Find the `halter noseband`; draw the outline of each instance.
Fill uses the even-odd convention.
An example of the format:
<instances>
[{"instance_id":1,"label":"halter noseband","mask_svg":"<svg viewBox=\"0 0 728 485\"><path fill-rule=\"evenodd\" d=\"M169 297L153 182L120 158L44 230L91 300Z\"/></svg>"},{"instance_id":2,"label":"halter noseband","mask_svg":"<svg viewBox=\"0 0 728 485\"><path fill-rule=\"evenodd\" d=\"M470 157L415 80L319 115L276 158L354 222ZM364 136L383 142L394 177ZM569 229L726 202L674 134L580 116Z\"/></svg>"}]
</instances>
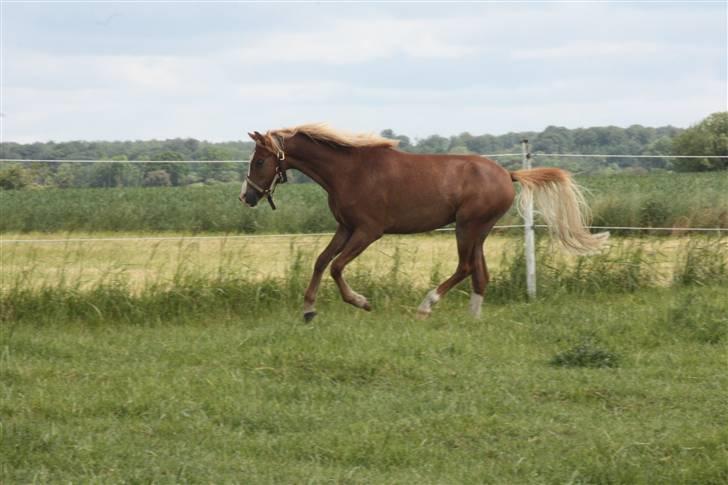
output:
<instances>
[{"instance_id":1,"label":"halter noseband","mask_svg":"<svg viewBox=\"0 0 728 485\"><path fill-rule=\"evenodd\" d=\"M285 169L281 166L281 162L285 160L285 153L282 149L278 149L275 174L270 186L266 189L264 189L251 180L249 176L246 176L246 182L262 195L266 197L273 211L277 209L273 201L272 196L278 183L282 184L288 181Z\"/></svg>"}]
</instances>

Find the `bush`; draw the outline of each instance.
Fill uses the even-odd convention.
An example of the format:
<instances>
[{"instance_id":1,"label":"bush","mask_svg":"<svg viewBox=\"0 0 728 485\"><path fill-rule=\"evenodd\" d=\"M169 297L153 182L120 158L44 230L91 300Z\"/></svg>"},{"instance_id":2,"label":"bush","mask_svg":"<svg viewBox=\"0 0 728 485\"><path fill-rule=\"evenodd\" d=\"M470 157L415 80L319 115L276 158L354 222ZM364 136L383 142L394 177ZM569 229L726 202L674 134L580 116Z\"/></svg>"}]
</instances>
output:
<instances>
[{"instance_id":1,"label":"bush","mask_svg":"<svg viewBox=\"0 0 728 485\"><path fill-rule=\"evenodd\" d=\"M171 178L168 172L164 170L153 170L145 174L143 181L143 186L148 187L154 187L171 186L172 184Z\"/></svg>"},{"instance_id":2,"label":"bush","mask_svg":"<svg viewBox=\"0 0 728 485\"><path fill-rule=\"evenodd\" d=\"M30 175L23 167L17 164L13 164L0 169L0 189L7 190L16 190L24 188L30 184Z\"/></svg>"},{"instance_id":3,"label":"bush","mask_svg":"<svg viewBox=\"0 0 728 485\"><path fill-rule=\"evenodd\" d=\"M549 363L554 366L564 367L609 368L618 367L619 361L619 357L613 352L598 347L594 339L586 339L575 346L554 356Z\"/></svg>"},{"instance_id":4,"label":"bush","mask_svg":"<svg viewBox=\"0 0 728 485\"><path fill-rule=\"evenodd\" d=\"M644 201L640 209L640 226L645 227L664 227L670 219L670 209L669 205L659 200L653 199Z\"/></svg>"},{"instance_id":5,"label":"bush","mask_svg":"<svg viewBox=\"0 0 728 485\"><path fill-rule=\"evenodd\" d=\"M728 245L724 239L690 239L679 250L680 258L673 277L674 284L685 286L702 286L715 283L728 283L728 263L725 256Z\"/></svg>"}]
</instances>

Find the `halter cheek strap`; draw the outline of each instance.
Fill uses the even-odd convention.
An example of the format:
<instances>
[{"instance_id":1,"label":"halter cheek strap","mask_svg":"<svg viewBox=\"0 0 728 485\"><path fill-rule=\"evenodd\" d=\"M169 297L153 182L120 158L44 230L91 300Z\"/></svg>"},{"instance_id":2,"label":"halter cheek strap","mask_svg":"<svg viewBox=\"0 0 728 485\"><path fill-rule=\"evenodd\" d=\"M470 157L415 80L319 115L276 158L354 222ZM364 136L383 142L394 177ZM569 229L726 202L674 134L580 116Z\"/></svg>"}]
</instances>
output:
<instances>
[{"instance_id":1,"label":"halter cheek strap","mask_svg":"<svg viewBox=\"0 0 728 485\"><path fill-rule=\"evenodd\" d=\"M273 211L277 209L273 201L272 196L278 183L287 183L287 177L285 169L281 166L281 162L286 159L283 150L279 150L277 154L276 172L270 186L266 189L264 189L251 180L249 176L246 176L246 182L262 195L266 197Z\"/></svg>"}]
</instances>

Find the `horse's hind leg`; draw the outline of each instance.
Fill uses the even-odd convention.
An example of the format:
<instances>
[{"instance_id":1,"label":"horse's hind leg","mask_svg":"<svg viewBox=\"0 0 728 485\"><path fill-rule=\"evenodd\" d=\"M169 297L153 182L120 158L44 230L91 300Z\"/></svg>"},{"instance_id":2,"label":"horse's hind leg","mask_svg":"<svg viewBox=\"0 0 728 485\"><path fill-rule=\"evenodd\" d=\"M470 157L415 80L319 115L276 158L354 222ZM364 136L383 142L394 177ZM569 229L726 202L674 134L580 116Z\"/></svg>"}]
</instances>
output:
<instances>
[{"instance_id":1,"label":"horse's hind leg","mask_svg":"<svg viewBox=\"0 0 728 485\"><path fill-rule=\"evenodd\" d=\"M473 257L476 246L481 242L480 235L482 232L478 226L474 224L464 224L458 223L456 227L456 232L459 262L453 275L428 293L418 308L417 313L418 317L422 318L426 318L431 314L432 306L438 302L449 290L471 274L474 268L473 261Z\"/></svg>"},{"instance_id":2,"label":"horse's hind leg","mask_svg":"<svg viewBox=\"0 0 728 485\"><path fill-rule=\"evenodd\" d=\"M473 271L471 277L473 291L471 295L469 308L472 315L477 318L480 318L482 304L485 290L488 284L490 279L488 270L484 255L484 250L483 245L486 238L490 231L497 221L497 218L483 227L477 243L473 252Z\"/></svg>"},{"instance_id":3,"label":"horse's hind leg","mask_svg":"<svg viewBox=\"0 0 728 485\"><path fill-rule=\"evenodd\" d=\"M471 295L469 308L471 313L474 317L479 318L481 313L484 292L489 280L489 275L484 256L482 243L476 245L473 255L473 271L471 277L473 291Z\"/></svg>"}]
</instances>

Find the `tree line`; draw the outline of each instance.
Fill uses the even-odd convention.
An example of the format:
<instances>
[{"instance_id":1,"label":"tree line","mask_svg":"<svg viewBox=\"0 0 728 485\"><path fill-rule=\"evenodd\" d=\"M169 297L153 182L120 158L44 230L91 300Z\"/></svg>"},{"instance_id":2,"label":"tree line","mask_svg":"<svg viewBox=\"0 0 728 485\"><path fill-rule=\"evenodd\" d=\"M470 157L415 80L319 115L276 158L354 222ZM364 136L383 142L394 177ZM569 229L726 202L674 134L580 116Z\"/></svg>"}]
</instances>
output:
<instances>
[{"instance_id":1,"label":"tree line","mask_svg":"<svg viewBox=\"0 0 728 485\"><path fill-rule=\"evenodd\" d=\"M412 139L391 129L382 130L382 136L399 140L401 150L416 153L488 154L495 153L520 153L522 139L529 139L532 153L554 153L656 155L653 159L610 158L564 159L552 157L537 157L537 164L562 167L585 174L654 171L700 171L723 170L728 169L728 158L716 159L698 158L667 160L658 155L693 154L728 156L728 112L718 112L709 116L695 126L685 129L668 126L654 128L635 125L625 128L613 126L570 129L551 125L541 132L515 132L499 135L463 133L448 137L433 135L420 139ZM216 143L189 139L130 141L83 141L34 143L26 144L7 142L0 144L0 158L34 160L114 160L118 161L151 160L160 163L138 164L123 163L103 164L37 163L0 165L0 189L14 189L28 187L102 187L203 185L239 181L244 172L238 164L174 164L180 160L202 161L213 160L248 160L254 147L251 141L237 141ZM510 169L520 165L520 157L499 158L499 162ZM296 172L293 176L294 181L305 182L306 178Z\"/></svg>"}]
</instances>

